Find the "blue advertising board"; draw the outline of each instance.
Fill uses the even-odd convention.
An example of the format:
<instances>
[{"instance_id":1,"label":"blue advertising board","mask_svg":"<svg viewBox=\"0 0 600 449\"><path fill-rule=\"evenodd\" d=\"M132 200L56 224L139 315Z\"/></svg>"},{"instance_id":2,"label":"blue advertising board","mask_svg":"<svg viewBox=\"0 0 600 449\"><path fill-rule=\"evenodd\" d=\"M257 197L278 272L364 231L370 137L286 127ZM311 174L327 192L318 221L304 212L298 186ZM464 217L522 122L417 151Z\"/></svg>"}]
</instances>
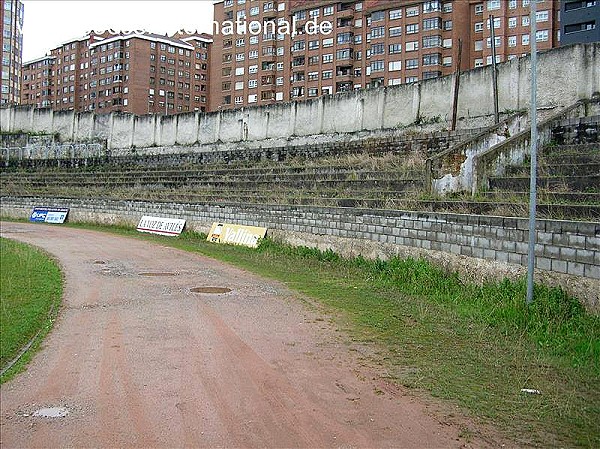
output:
<instances>
[{"instance_id":1,"label":"blue advertising board","mask_svg":"<svg viewBox=\"0 0 600 449\"><path fill-rule=\"evenodd\" d=\"M34 207L34 208L30 216L30 221L35 222L40 222L62 224L66 219L70 208L39 207Z\"/></svg>"}]
</instances>

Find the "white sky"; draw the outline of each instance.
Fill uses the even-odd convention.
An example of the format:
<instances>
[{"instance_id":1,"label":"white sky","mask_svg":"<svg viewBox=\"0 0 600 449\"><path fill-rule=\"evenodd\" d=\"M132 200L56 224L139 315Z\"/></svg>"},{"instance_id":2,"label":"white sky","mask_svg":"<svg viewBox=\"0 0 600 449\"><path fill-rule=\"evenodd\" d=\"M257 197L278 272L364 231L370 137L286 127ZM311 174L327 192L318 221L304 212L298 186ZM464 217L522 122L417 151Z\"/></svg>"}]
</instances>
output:
<instances>
[{"instance_id":1,"label":"white sky","mask_svg":"<svg viewBox=\"0 0 600 449\"><path fill-rule=\"evenodd\" d=\"M213 16L213 0L199 0L177 1L162 0L146 1L121 1L117 0L93 1L83 0L63 1L41 0L22 0L24 4L23 51L23 61L26 62L42 56L63 43L82 36L90 30L100 31L108 29L118 30L143 30L160 34L171 34L181 29L211 33Z\"/></svg>"}]
</instances>

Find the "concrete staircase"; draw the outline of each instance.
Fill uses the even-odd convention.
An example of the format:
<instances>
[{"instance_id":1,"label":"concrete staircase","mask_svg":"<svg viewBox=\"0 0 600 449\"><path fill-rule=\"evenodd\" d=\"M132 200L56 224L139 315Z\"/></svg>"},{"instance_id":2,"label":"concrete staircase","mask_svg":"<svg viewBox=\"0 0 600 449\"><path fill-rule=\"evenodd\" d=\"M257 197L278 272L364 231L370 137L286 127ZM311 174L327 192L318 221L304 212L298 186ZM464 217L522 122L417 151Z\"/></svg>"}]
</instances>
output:
<instances>
[{"instance_id":1,"label":"concrete staircase","mask_svg":"<svg viewBox=\"0 0 600 449\"><path fill-rule=\"evenodd\" d=\"M275 162L247 165L242 163L203 165L196 168L176 169L152 168L115 170L109 167L105 170L88 171L83 169L41 169L21 171L3 171L0 176L2 192L6 195L89 197L101 197L117 199L166 200L189 202L228 202L290 204L307 204L329 206L383 206L391 201L417 197L423 189L423 167L417 164L407 167L406 158L395 155L379 156L358 156L288 162Z\"/></svg>"},{"instance_id":2,"label":"concrete staircase","mask_svg":"<svg viewBox=\"0 0 600 449\"><path fill-rule=\"evenodd\" d=\"M540 213L546 214L550 212L558 218L562 215L569 218L575 216L598 220L600 216L600 143L586 143L571 145L547 145L538 156L537 195ZM529 201L530 167L529 158L525 163L517 166L508 167L503 176L489 177L489 190L479 194L483 199L495 202L501 200L525 204Z\"/></svg>"}]
</instances>

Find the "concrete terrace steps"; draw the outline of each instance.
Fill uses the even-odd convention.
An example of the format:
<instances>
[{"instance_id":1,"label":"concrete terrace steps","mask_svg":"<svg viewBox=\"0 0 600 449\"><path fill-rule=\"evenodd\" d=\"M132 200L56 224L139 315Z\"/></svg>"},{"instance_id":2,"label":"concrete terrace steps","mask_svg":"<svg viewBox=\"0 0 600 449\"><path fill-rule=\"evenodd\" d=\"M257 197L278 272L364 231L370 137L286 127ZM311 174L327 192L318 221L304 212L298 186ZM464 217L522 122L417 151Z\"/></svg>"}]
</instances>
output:
<instances>
[{"instance_id":1,"label":"concrete terrace steps","mask_svg":"<svg viewBox=\"0 0 600 449\"><path fill-rule=\"evenodd\" d=\"M380 170L376 171L368 170L354 170L346 171L326 170L320 171L316 170L307 172L281 172L271 173L267 172L259 173L252 172L246 173L233 172L211 173L199 173L195 171L182 172L180 171L147 173L141 172L115 173L114 174L90 173L83 175L74 176L68 173L59 173L52 175L41 175L29 174L25 175L11 174L1 174L2 182L25 183L48 185L65 182L85 184L91 180L95 183L134 183L138 184L167 182L172 183L193 183L212 182L218 180L275 181L286 180L295 180L300 179L309 180L326 179L330 180L373 179L388 179L393 180L418 179L422 178L422 173L416 172L404 172Z\"/></svg>"},{"instance_id":2,"label":"concrete terrace steps","mask_svg":"<svg viewBox=\"0 0 600 449\"><path fill-rule=\"evenodd\" d=\"M600 174L600 156L599 161L595 162L590 161L581 163L580 164L579 159L577 163L549 163L546 161L538 166L538 174L542 174L548 176L579 176L596 175ZM524 175L529 176L530 165L526 164L522 166L515 166L509 167L506 171L505 176Z\"/></svg>"},{"instance_id":3,"label":"concrete terrace steps","mask_svg":"<svg viewBox=\"0 0 600 449\"><path fill-rule=\"evenodd\" d=\"M378 179L354 179L348 180L308 179L238 180L215 180L191 182L187 179L183 181L174 179L152 183L135 180L113 180L101 181L93 180L67 181L49 184L32 180L27 183L20 183L16 182L11 185L7 182L2 182L2 189L7 191L10 187L14 190L32 188L46 188L54 186L65 188L81 189L90 188L145 188L149 189L166 188L197 188L245 189L271 187L276 183L279 187L296 189L315 188L319 189L324 188L349 189L363 190L370 189L374 187L387 190L404 190L408 188L423 188L423 179L390 179L380 178Z\"/></svg>"},{"instance_id":4,"label":"concrete terrace steps","mask_svg":"<svg viewBox=\"0 0 600 449\"><path fill-rule=\"evenodd\" d=\"M592 204L590 205L600 204L600 192L593 193L583 192L555 192L539 189L537 192L538 201L556 204ZM507 192L501 191L478 192L478 197L485 199L487 201L494 201L499 202L506 201L508 196L516 202L529 202L529 191L511 192L507 196Z\"/></svg>"},{"instance_id":5,"label":"concrete terrace steps","mask_svg":"<svg viewBox=\"0 0 600 449\"><path fill-rule=\"evenodd\" d=\"M578 176L538 176L536 185L540 188L551 190L565 191L594 192L600 190L600 174L596 175ZM530 182L529 176L507 176L503 177L489 177L489 184L491 190L501 190L507 192L528 190Z\"/></svg>"},{"instance_id":6,"label":"concrete terrace steps","mask_svg":"<svg viewBox=\"0 0 600 449\"><path fill-rule=\"evenodd\" d=\"M112 196L110 191L95 192L93 198L148 201L174 201L184 203L230 204L276 204L333 207L351 207L410 210L436 212L449 212L466 214L506 216L527 216L528 206L524 203L468 201L462 200L434 200L407 198L400 196L366 195L362 197L358 195L345 196L338 192L339 196L302 195L301 192L281 192L281 196L274 192L232 192L220 191L190 192L168 192L162 191L154 192L142 190L138 191L130 191L128 196ZM550 204L538 204L537 213L539 218L561 218L580 219L596 221L600 220L600 206L581 204ZM76 198L87 198L86 192L72 191L69 196ZM36 196L36 192L31 192L24 196ZM53 193L46 191L42 191L38 193Z\"/></svg>"}]
</instances>

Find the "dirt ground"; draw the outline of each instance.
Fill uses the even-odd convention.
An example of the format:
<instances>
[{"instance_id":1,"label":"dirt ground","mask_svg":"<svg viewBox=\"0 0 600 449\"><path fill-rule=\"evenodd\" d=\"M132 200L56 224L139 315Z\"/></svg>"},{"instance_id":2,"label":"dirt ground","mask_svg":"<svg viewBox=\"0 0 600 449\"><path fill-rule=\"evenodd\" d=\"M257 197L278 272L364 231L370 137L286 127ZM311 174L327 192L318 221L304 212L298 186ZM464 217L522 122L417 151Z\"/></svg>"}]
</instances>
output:
<instances>
[{"instance_id":1,"label":"dirt ground","mask_svg":"<svg viewBox=\"0 0 600 449\"><path fill-rule=\"evenodd\" d=\"M146 242L95 232L47 225L1 223L2 236L40 246L56 257L65 272L64 300L56 325L26 371L1 387L1 447L6 448L126 447L163 448L203 447L386 448L440 448L488 446L478 436L464 440L459 423L449 421L434 407L386 381L377 370L320 311L280 285L211 259ZM33 414L44 407L65 407L69 413L63 417L40 417ZM208 286L230 288L231 292L220 294L193 293L189 289Z\"/></svg>"}]
</instances>

